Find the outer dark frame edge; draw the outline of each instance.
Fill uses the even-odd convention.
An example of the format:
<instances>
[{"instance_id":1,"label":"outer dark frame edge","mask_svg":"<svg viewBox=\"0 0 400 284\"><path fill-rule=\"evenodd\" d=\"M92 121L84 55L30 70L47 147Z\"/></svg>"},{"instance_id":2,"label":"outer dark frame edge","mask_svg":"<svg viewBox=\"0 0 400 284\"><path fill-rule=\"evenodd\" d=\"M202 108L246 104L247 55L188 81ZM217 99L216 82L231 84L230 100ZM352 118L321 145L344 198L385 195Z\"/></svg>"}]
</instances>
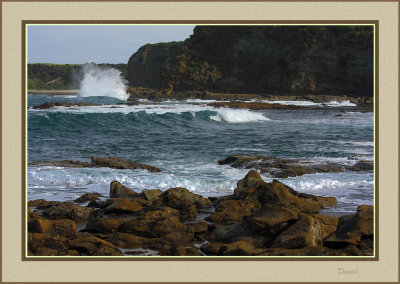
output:
<instances>
[{"instance_id":1,"label":"outer dark frame edge","mask_svg":"<svg viewBox=\"0 0 400 284\"><path fill-rule=\"evenodd\" d=\"M381 0L380 2L398 2L398 44L400 41L400 9L399 0ZM324 0L314 1L317 2L378 2L373 0L349 0L345 1L341 0L337 1ZM398 54L399 58L397 72L398 70L398 93L400 93L400 87L399 83L400 79L400 49L398 45ZM3 118L2 113L2 77L0 83L0 117ZM305 1L291 0L282 0L279 2L315 2L304 0ZM2 6L3 2L10 2L10 0L0 0L0 13L2 16ZM2 195L2 171L0 171L0 192ZM37 1L25 0L25 2L54 2L53 0L45 1ZM0 279L1 283L7 283L2 281L2 265L0 265ZM399 151L397 156L398 160L398 169L400 169L400 153ZM0 202L0 220L2 220L2 202ZM134 0L130 1L120 0L120 2L143 2L139 0ZM400 125L400 111L398 113L398 125ZM1 226L0 229L0 243L2 243L2 239ZM398 262L399 266L398 268L400 271L400 255L398 255ZM77 2L79 1L73 0L63 0L66 2ZM252 1L255 2L275 2L266 0L265 1L261 0L262 1ZM95 2L108 2L108 0L98 0ZM2 150L0 152L0 160L2 163ZM398 220L400 220L400 211L398 208ZM2 53L2 42L1 40L0 49L0 53ZM2 66L0 63L0 74L2 74ZM400 108L400 100L397 107L398 112ZM0 140L0 144L1 150L2 148L2 137ZM2 257L2 246L0 246L0 254ZM212 283L210 282L191 282L194 283ZM2 123L0 123L0 132L2 132ZM400 194L398 197L398 206L400 203ZM24 214L27 208L22 208L23 214ZM400 248L400 239L399 237L398 243L398 248ZM169 1L164 1L152 1L155 2L171 2ZM75 282L58 282L61 283L77 283ZM212 2L226 2L216 0ZM228 2L237 2L237 0L232 0ZM400 141L400 131L398 134L398 138ZM398 231L399 236L400 236L400 225ZM161 283L159 282L145 282L148 283ZM327 283L340 283L340 282L326 282ZM2 34L2 28L0 31L0 37ZM15 283L26 283L24 282L12 282ZM252 282L255 283L266 283L264 282ZM2 27L2 23L0 20L0 27ZM397 284L400 279L398 275ZM296 282L285 282L288 283L298 283ZM81 1L84 2L93 2L91 1ZM220 283L229 283L227 282L217 282ZM14 0L15 2L19 2L19 0ZM184 2L192 2L190 1L181 1ZM41 283L39 282L30 282L33 283ZM206 0L202 1L205 2L209 2ZM376 199L377 204L379 199ZM171 282L163 282L166 283L173 283ZM107 282L100 282L103 283L109 283ZM348 284L353 282L347 282ZM378 282L381 283L386 283L384 282ZM341 282L342 283L347 283L345 282Z\"/></svg>"},{"instance_id":2,"label":"outer dark frame edge","mask_svg":"<svg viewBox=\"0 0 400 284\"><path fill-rule=\"evenodd\" d=\"M47 261L51 260L60 261L379 261L379 255L378 251L379 237L378 225L379 221L379 214L378 201L374 206L376 219L375 224L375 257L336 257L332 258L326 257L269 257L262 258L254 257L181 257L126 257L122 258L112 257L26 257L27 246L26 241L26 218L27 214L26 197L26 130L26 35L26 27L30 24L239 24L243 25L260 24L297 24L301 25L314 24L368 24L375 25L375 80L375 102L376 132L374 136L377 146L378 140L378 75L378 63L379 21L375 20L342 20L338 21L324 20L288 20L278 21L256 20L257 21L211 20L204 21L198 20L194 21L190 20L159 20L155 21L151 20L145 21L107 20L106 21L96 20L23 20L21 23L22 64L21 68L22 72L21 84L22 88L22 150L22 171L23 175L22 182L22 230L23 234L22 241L22 261ZM375 180L375 194L376 202L378 199L378 179ZM374 158L378 157L378 147L375 146L376 152ZM378 169L374 169L376 178L378 176Z\"/></svg>"}]
</instances>

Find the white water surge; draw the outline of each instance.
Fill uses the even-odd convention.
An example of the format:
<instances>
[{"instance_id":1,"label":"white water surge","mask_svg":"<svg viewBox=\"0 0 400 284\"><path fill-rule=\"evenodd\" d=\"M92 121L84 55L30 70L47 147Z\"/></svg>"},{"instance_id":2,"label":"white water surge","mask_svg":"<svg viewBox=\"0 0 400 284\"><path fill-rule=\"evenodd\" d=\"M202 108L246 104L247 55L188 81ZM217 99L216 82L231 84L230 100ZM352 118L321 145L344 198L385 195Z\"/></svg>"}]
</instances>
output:
<instances>
[{"instance_id":1,"label":"white water surge","mask_svg":"<svg viewBox=\"0 0 400 284\"><path fill-rule=\"evenodd\" d=\"M94 64L86 64L82 66L82 71L84 72L84 76L80 84L80 90L78 96L82 97L99 96L103 96L116 98L122 100L127 100L129 96L126 92L126 84L125 80L121 77L121 73L118 69L100 67Z\"/></svg>"}]
</instances>

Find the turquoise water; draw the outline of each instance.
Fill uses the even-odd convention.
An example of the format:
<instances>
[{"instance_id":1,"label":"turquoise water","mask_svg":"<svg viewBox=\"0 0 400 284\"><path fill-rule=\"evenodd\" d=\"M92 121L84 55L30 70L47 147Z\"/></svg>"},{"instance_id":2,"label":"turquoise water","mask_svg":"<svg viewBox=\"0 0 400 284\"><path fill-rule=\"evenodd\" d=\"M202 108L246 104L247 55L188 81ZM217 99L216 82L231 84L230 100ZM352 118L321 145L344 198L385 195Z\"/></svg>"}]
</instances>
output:
<instances>
[{"instance_id":1,"label":"turquoise water","mask_svg":"<svg viewBox=\"0 0 400 284\"><path fill-rule=\"evenodd\" d=\"M90 156L114 156L159 167L163 173L150 173L140 170L115 170L103 168L76 169L38 166L28 168L28 199L44 198L50 200L71 200L86 192L100 192L107 196L110 182L116 179L137 191L152 188L166 189L178 186L185 187L193 192L207 196L231 194L238 180L244 177L248 170L238 169L218 165L217 161L231 154L254 154L288 158L302 158L320 162L335 161L347 166L363 159L373 159L373 113L349 106L326 107L318 110L272 110L256 111L213 108L198 100L196 104L185 102L165 102L159 105L144 105L134 106L118 105L119 99L104 97L91 97L28 95L28 106L34 106L49 101L89 102L103 104L99 106L73 107L67 108L62 107L46 110L28 110L28 161L59 160L69 160L90 161ZM280 180L299 191L338 197L339 207L328 209L327 213L333 215L354 212L358 204L373 204L373 172L345 172L330 174L316 174ZM265 181L270 181L271 177L265 176Z\"/></svg>"}]
</instances>

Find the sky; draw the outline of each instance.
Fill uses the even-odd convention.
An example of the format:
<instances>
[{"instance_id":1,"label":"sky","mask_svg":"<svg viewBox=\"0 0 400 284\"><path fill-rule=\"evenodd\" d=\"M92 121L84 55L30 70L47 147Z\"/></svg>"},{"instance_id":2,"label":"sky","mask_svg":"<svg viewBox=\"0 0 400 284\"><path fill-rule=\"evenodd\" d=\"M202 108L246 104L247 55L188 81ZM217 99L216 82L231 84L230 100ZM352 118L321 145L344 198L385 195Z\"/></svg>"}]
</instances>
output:
<instances>
[{"instance_id":1,"label":"sky","mask_svg":"<svg viewBox=\"0 0 400 284\"><path fill-rule=\"evenodd\" d=\"M136 52L143 45L149 43L153 43L185 40L193 33L194 25L29 25L27 33L28 57L28 63L46 63L69 64L81 64L89 62L102 63L127 63L130 56Z\"/></svg>"}]
</instances>

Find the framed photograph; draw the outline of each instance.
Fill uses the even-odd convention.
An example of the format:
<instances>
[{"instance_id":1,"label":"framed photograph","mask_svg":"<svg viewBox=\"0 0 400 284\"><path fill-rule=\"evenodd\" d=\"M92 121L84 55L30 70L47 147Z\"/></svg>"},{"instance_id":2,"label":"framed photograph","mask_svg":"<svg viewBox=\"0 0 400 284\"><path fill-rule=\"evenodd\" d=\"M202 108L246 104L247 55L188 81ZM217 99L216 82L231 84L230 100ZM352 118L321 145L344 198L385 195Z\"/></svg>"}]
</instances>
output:
<instances>
[{"instance_id":1,"label":"framed photograph","mask_svg":"<svg viewBox=\"0 0 400 284\"><path fill-rule=\"evenodd\" d=\"M66 282L83 281L141 282L148 281L288 282L321 280L331 282L365 281L384 282L398 281L399 246L398 171L398 26L398 2L178 2L121 2L113 6L111 2L3 2L2 48L3 52L2 93L3 116L2 155L2 231L3 281L35 282L40 281ZM169 17L153 15L154 10L170 11ZM111 266L118 275L105 273ZM18 185L14 191L6 190L11 184ZM300 9L306 12L300 18L296 12ZM44 269L52 272L44 275L39 272ZM77 269L83 265L88 273Z\"/></svg>"}]
</instances>

